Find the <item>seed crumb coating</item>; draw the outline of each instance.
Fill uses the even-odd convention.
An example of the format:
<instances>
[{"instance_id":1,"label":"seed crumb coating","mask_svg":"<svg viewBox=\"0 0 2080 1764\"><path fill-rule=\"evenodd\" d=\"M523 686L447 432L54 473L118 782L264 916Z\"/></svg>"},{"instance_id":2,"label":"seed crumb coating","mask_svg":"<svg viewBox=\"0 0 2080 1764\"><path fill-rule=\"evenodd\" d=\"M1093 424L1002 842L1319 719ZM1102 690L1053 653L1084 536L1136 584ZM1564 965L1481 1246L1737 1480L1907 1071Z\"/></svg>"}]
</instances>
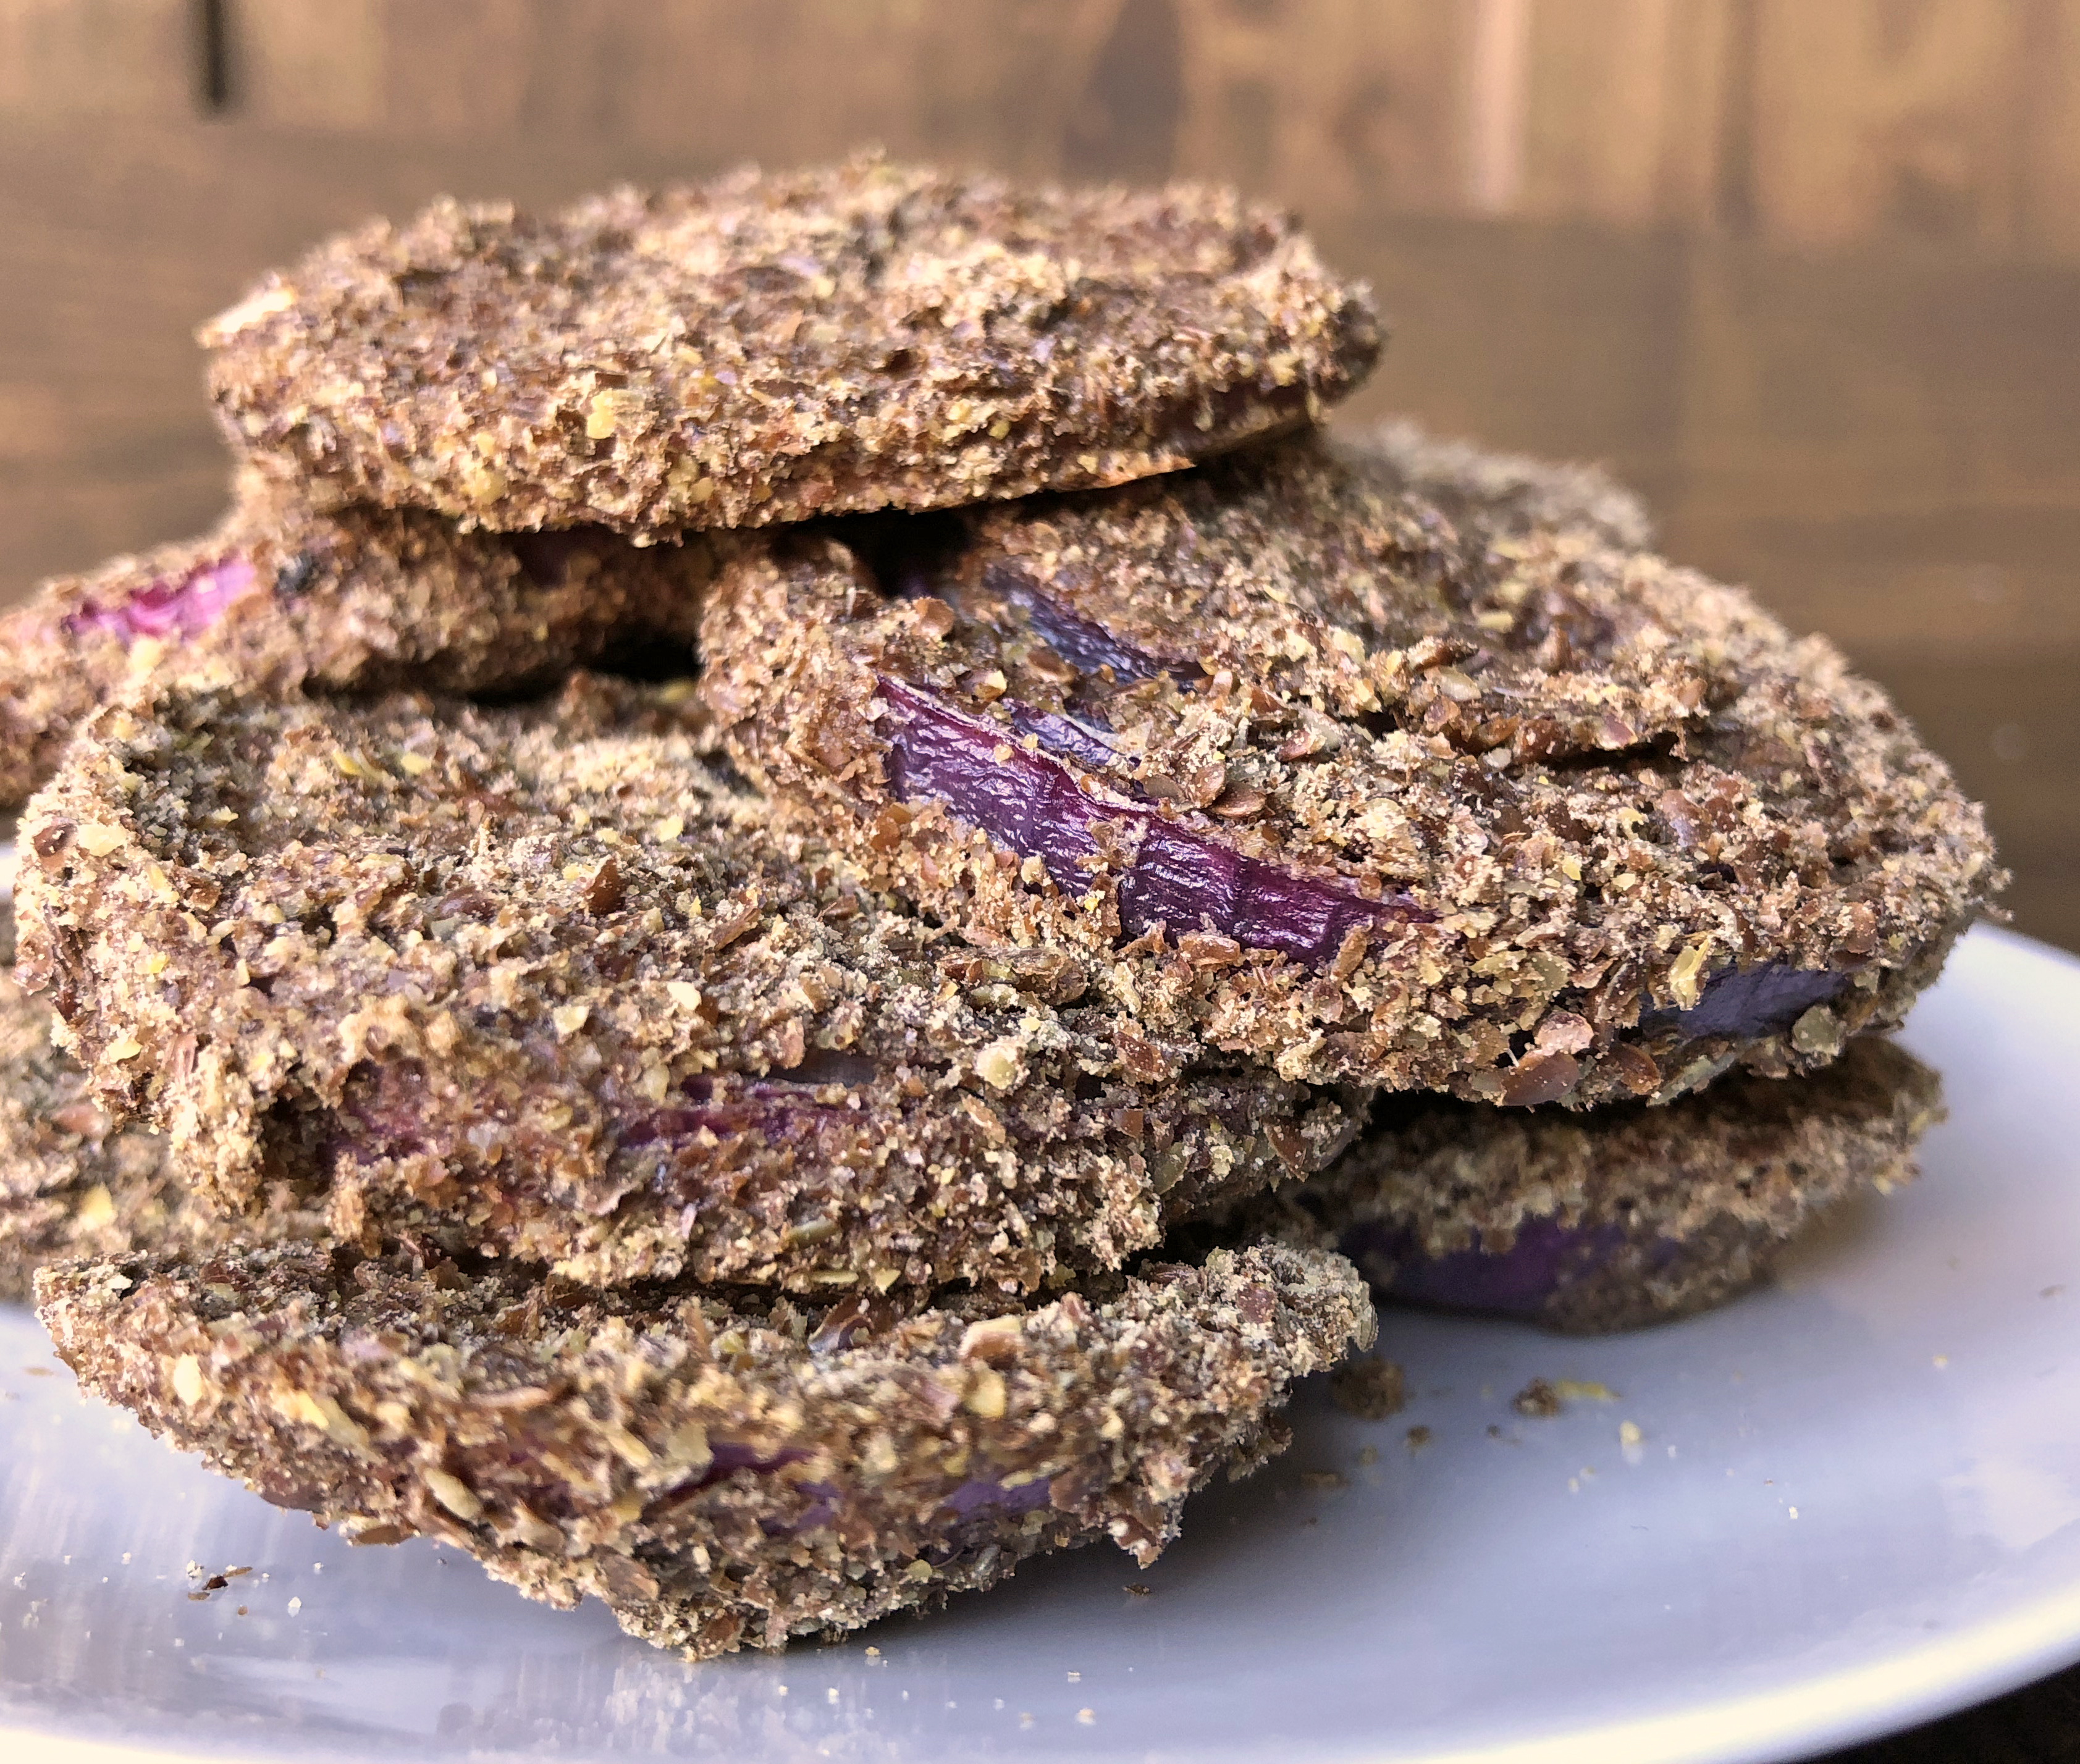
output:
<instances>
[{"instance_id":1,"label":"seed crumb coating","mask_svg":"<svg viewBox=\"0 0 2080 1764\"><path fill-rule=\"evenodd\" d=\"M709 183L644 193L624 187L544 219L443 199L401 228L381 222L321 246L203 328L212 392L233 443L278 476L312 478L342 500L431 508L466 522L516 530L596 521L637 536L799 520L839 511L937 506L1129 480L1207 458L1252 435L1309 421L1361 381L1379 352L1379 327L1365 289L1327 273L1292 217L1219 189L1179 184L1154 191L1031 187L862 158L838 167L765 175L750 167Z\"/></svg>"},{"instance_id":2,"label":"seed crumb coating","mask_svg":"<svg viewBox=\"0 0 2080 1764\"><path fill-rule=\"evenodd\" d=\"M1776 1252L1820 1215L1857 1192L1887 1192L1913 1179L1917 1142L1944 1114L1938 1075L1889 1041L1861 1039L1826 1071L1797 1079L1730 1076L1663 1109L1629 1104L1582 1116L1558 1110L1506 1111L1446 1099L1384 1099L1365 1137L1325 1174L1239 1209L1240 1230L1298 1230L1298 1241L1340 1247L1384 1296L1445 1308L1520 1316L1570 1333L1599 1333L1686 1315L1721 1304L1764 1277Z\"/></svg>"},{"instance_id":3,"label":"seed crumb coating","mask_svg":"<svg viewBox=\"0 0 2080 1764\"><path fill-rule=\"evenodd\" d=\"M1192 473L1115 491L973 511L933 524L859 522L785 535L730 535L702 626L703 691L733 757L760 786L788 793L881 884L977 936L1079 953L1107 996L1147 1030L1264 1061L1288 1078L1452 1092L1507 1105L1673 1098L1740 1061L1773 1076L1826 1064L1856 1032L1893 1024L2001 880L1981 814L1885 699L1822 639L1794 639L1742 593L1602 539L1593 522L1525 526L1518 505L1486 503L1471 465L1461 522L1407 489L1394 455L1309 435L1252 449Z\"/></svg>"},{"instance_id":4,"label":"seed crumb coating","mask_svg":"<svg viewBox=\"0 0 2080 1764\"><path fill-rule=\"evenodd\" d=\"M285 1182L352 1242L413 1231L444 1246L543 1262L593 1284L677 1274L820 1292L973 1280L1032 1291L1080 1268L1113 1267L1158 1241L1167 1221L1327 1163L1357 1124L1344 1104L1246 1064L1199 1062L1088 995L1085 965L1067 950L978 948L866 893L850 866L726 777L678 714L686 691L577 676L554 701L499 710L409 694L363 703L266 697L189 681L95 718L23 822L21 973L52 995L101 1097L165 1126L182 1172L220 1207L242 1211Z\"/></svg>"},{"instance_id":5,"label":"seed crumb coating","mask_svg":"<svg viewBox=\"0 0 2080 1764\"><path fill-rule=\"evenodd\" d=\"M1435 436L1411 421L1397 418L1348 437L1352 445L1378 459L1382 473L1397 488L1434 504L1453 524L1490 535L1524 535L1544 529L1560 528L1593 536L1606 546L1622 550L1646 550L1654 540L1653 521L1638 497L1599 467L1491 451L1470 442Z\"/></svg>"},{"instance_id":6,"label":"seed crumb coating","mask_svg":"<svg viewBox=\"0 0 2080 1764\"><path fill-rule=\"evenodd\" d=\"M475 1554L493 1575L553 1606L598 1596L631 1634L698 1658L862 1624L1003 1578L1032 1553L1109 1538L1145 1565L1175 1536L1185 1497L1222 1469L1252 1469L1285 1443L1276 1414L1292 1382L1372 1342L1376 1327L1365 1284L1342 1258L1266 1244L1109 1278L1028 1309L996 1296L947 1297L922 1310L668 1286L602 1295L508 1264L476 1272L308 1248L229 1251L195 1266L114 1257L48 1270L38 1278L39 1313L85 1386L280 1506L307 1509L363 1544L425 1535Z\"/></svg>"},{"instance_id":7,"label":"seed crumb coating","mask_svg":"<svg viewBox=\"0 0 2080 1764\"><path fill-rule=\"evenodd\" d=\"M598 528L534 535L465 534L433 514L358 508L321 513L300 485L273 484L241 472L233 508L210 534L44 583L31 601L0 617L0 807L18 805L49 775L73 728L137 672L167 676L215 663L272 690L300 684L364 691L400 686L468 693L512 687L622 652L690 652L713 559L702 543L639 548Z\"/></svg>"},{"instance_id":8,"label":"seed crumb coating","mask_svg":"<svg viewBox=\"0 0 2080 1764\"><path fill-rule=\"evenodd\" d=\"M323 1234L322 1217L297 1207L284 1192L271 1194L254 1219L233 1221L197 1200L170 1171L163 1137L134 1121L121 1121L92 1099L82 1069L53 1044L54 1015L47 1002L25 993L10 972L14 957L11 828L0 828L8 837L4 879L0 879L0 1302L26 1301L36 1267L56 1260L110 1254L205 1255L237 1240L255 1244L313 1239Z\"/></svg>"},{"instance_id":9,"label":"seed crumb coating","mask_svg":"<svg viewBox=\"0 0 2080 1764\"><path fill-rule=\"evenodd\" d=\"M26 1301L35 1269L49 1262L83 1256L132 1253L207 1254L237 1239L254 1244L321 1236L323 1217L280 1194L270 1198L250 1220L233 1221L202 1203L173 1175L162 1137L134 1121L120 1122L92 1099L80 1066L52 1045L52 1013L47 1004L23 993L9 976L0 975L0 1301Z\"/></svg>"}]
</instances>

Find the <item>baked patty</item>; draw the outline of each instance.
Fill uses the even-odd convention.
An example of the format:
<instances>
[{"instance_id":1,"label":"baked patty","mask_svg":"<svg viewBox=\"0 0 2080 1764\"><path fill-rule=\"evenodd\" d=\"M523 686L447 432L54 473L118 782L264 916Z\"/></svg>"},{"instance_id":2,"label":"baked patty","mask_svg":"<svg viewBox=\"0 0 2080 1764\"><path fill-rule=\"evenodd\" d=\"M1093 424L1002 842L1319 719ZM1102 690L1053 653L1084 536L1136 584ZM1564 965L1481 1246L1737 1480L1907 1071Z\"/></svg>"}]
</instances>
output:
<instances>
[{"instance_id":1,"label":"baked patty","mask_svg":"<svg viewBox=\"0 0 2080 1764\"><path fill-rule=\"evenodd\" d=\"M1175 469L1258 434L1307 421L1363 379L1380 346L1367 292L1326 272L1291 217L1218 189L1180 185L1154 191L1030 187L862 158L840 167L766 175L751 168L704 185L599 195L548 218L441 200L403 228L380 222L321 247L205 327L212 392L233 443L278 476L310 477L343 500L430 508L468 523L523 530L598 521L635 535L786 522L853 509L927 508L1126 480Z\"/></svg>"},{"instance_id":2,"label":"baked patty","mask_svg":"<svg viewBox=\"0 0 2080 1764\"><path fill-rule=\"evenodd\" d=\"M369 1245L409 1230L446 1247L544 1262L593 1284L679 1273L829 1293L967 1280L1030 1290L1151 1247L1168 1220L1326 1163L1357 1125L1342 1102L1243 1062L1201 1060L1097 998L1084 959L1067 950L968 944L866 890L843 858L732 781L679 717L682 692L577 676L553 700L501 710L409 694L354 704L165 683L93 719L22 824L20 972L51 995L104 1103L164 1125L183 1176L227 1210L255 1208L278 1182L321 1198L340 1236Z\"/></svg>"},{"instance_id":3,"label":"baked patty","mask_svg":"<svg viewBox=\"0 0 2080 1764\"><path fill-rule=\"evenodd\" d=\"M40 1314L84 1385L279 1505L304 1508L363 1544L424 1534L471 1552L497 1578L558 1607L598 1596L631 1635L701 1657L861 1624L999 1580L1032 1553L1108 1538L1145 1564L1175 1536L1185 1497L1222 1469L1252 1469L1285 1443L1276 1416L1293 1381L1372 1343L1374 1318L1363 1281L1340 1257L1269 1245L1210 1254L1200 1266L1157 1264L1028 1308L986 1294L944 1297L928 1309L654 1286L602 1296L522 1268L359 1257L315 1247L226 1252L192 1265L115 1257L48 1271L38 1280Z\"/></svg>"},{"instance_id":4,"label":"baked patty","mask_svg":"<svg viewBox=\"0 0 2080 1764\"><path fill-rule=\"evenodd\" d=\"M92 1100L82 1069L52 1043L54 1016L47 1003L26 995L9 973L14 936L11 898L0 894L0 1301L27 1299L34 1271L46 1263L69 1258L140 1251L190 1255L225 1246L236 1235L258 1243L321 1234L322 1219L280 1194L252 1221L233 1222L190 1195L170 1171L163 1137L135 1121L121 1121Z\"/></svg>"},{"instance_id":5,"label":"baked patty","mask_svg":"<svg viewBox=\"0 0 2080 1764\"><path fill-rule=\"evenodd\" d=\"M702 630L702 686L732 756L759 785L794 794L875 880L977 937L1078 953L1102 991L1152 1032L1262 1061L1290 1078L1439 1089L1509 1105L1672 1098L1739 1060L1772 1075L1824 1065L1856 1031L1893 1024L2000 881L1982 817L1877 687L1856 677L1824 639L1794 639L1747 596L1612 540L1608 522L1478 493L1478 455L1452 497L1420 494L1396 449L1306 436L1248 450L1193 472L1113 491L967 511L937 522L870 520L779 535L730 535Z\"/></svg>"},{"instance_id":6,"label":"baked patty","mask_svg":"<svg viewBox=\"0 0 2080 1764\"><path fill-rule=\"evenodd\" d=\"M1916 1142L1943 1112L1938 1076L1892 1043L1875 1037L1856 1041L1833 1066L1788 1080L1734 1075L1661 1109L1632 1104L1583 1114L1548 1109L1525 1112L1415 1096L1382 1099L1365 1136L1326 1173L1240 1209L1248 1230L1298 1226L1300 1241L1335 1246L1355 1261L1383 1297L1448 1309L1519 1317L1579 1334L1630 1327L1710 1309L1764 1278L1776 1253L1820 1216L1855 1193L1889 1191L1913 1179Z\"/></svg>"},{"instance_id":7,"label":"baked patty","mask_svg":"<svg viewBox=\"0 0 2080 1764\"><path fill-rule=\"evenodd\" d=\"M596 528L535 535L464 534L435 515L362 508L320 513L300 484L276 483L241 473L233 507L211 534L44 584L30 601L0 616L0 807L17 806L48 776L73 728L137 671L167 675L218 661L255 684L277 689L300 684L365 691L406 684L460 693L510 689L617 654L677 654L685 673L713 559L702 544L639 547Z\"/></svg>"}]
</instances>

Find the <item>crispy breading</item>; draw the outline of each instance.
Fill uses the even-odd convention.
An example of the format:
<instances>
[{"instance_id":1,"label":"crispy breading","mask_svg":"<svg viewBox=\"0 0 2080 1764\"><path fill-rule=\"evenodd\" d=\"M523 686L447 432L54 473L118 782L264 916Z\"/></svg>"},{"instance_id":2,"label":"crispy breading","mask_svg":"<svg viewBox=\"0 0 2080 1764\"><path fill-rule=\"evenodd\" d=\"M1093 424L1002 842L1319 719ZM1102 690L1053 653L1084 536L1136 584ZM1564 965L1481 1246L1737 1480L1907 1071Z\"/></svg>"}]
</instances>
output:
<instances>
[{"instance_id":1,"label":"crispy breading","mask_svg":"<svg viewBox=\"0 0 2080 1764\"><path fill-rule=\"evenodd\" d=\"M1409 485L1395 451L1306 436L1248 450L1192 473L1117 490L967 511L934 523L870 520L784 535L731 535L703 626L702 688L731 753L755 782L794 798L881 885L976 937L1077 952L1101 991L1151 1033L1260 1060L1294 1079L1442 1089L1506 1104L1672 1098L1738 1061L1772 1075L1822 1066L1857 1032L1893 1024L2002 881L1982 815L1885 698L1821 638L1795 639L1743 593L1610 540L1600 522L1483 495L1474 455L1457 521Z\"/></svg>"},{"instance_id":2,"label":"crispy breading","mask_svg":"<svg viewBox=\"0 0 2080 1764\"><path fill-rule=\"evenodd\" d=\"M31 601L0 617L0 807L19 804L48 776L73 727L140 672L165 677L217 665L270 690L298 685L367 691L401 684L460 693L511 689L616 654L679 654L686 673L712 558L700 543L639 548L597 528L539 535L465 534L433 514L358 508L320 513L301 487L241 473L233 507L211 534L44 583Z\"/></svg>"},{"instance_id":3,"label":"crispy breading","mask_svg":"<svg viewBox=\"0 0 2080 1764\"><path fill-rule=\"evenodd\" d=\"M212 388L232 442L277 476L310 478L342 500L432 508L467 523L526 530L598 521L635 535L793 521L848 510L933 507L1132 480L1213 455L1252 435L1308 421L1364 377L1380 346L1367 292L1326 272L1291 217L1215 187L1054 189L895 166L870 157L838 167L767 175L749 169L703 185L602 195L545 219L442 199L402 228L380 222L319 248L205 327Z\"/></svg>"},{"instance_id":4,"label":"crispy breading","mask_svg":"<svg viewBox=\"0 0 2080 1764\"><path fill-rule=\"evenodd\" d=\"M679 715L686 693L577 676L551 701L500 710L410 694L353 703L166 682L93 719L22 823L20 972L48 988L103 1100L165 1126L178 1168L218 1206L245 1210L281 1180L324 1196L335 1230L350 1242L419 1232L450 1247L543 1261L594 1283L679 1273L828 1293L973 1280L1034 1291L1078 1268L1113 1267L1157 1242L1167 1220L1327 1162L1356 1124L1344 1103L1243 1062L1191 1059L1092 992L1086 963L1064 950L978 948L872 894L811 830L783 824L715 763Z\"/></svg>"},{"instance_id":5,"label":"crispy breading","mask_svg":"<svg viewBox=\"0 0 2080 1764\"><path fill-rule=\"evenodd\" d=\"M1220 1470L1252 1469L1285 1443L1276 1414L1292 1382L1371 1343L1376 1326L1363 1281L1341 1257L1266 1245L1211 1253L1200 1266L1157 1264L1025 1309L987 1295L951 1296L908 1314L672 1286L598 1295L522 1268L367 1259L316 1248L227 1252L192 1265L115 1257L48 1271L38 1280L40 1313L82 1385L280 1505L307 1509L365 1544L423 1534L472 1552L493 1575L558 1607L598 1596L631 1634L700 1657L862 1624L1002 1578L1032 1553L1108 1538L1145 1565L1175 1536L1185 1496Z\"/></svg>"}]
</instances>

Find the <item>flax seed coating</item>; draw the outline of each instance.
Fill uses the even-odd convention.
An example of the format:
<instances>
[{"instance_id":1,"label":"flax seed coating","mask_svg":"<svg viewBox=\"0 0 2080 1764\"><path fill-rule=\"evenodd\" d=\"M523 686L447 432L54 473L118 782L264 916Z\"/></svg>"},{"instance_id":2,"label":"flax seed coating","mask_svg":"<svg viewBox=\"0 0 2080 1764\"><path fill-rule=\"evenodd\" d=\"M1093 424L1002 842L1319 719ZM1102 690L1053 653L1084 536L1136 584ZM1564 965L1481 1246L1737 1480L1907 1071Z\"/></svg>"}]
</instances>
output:
<instances>
[{"instance_id":1,"label":"flax seed coating","mask_svg":"<svg viewBox=\"0 0 2080 1764\"><path fill-rule=\"evenodd\" d=\"M1214 188L1055 190L894 166L870 157L835 168L769 175L749 168L705 185L600 195L547 219L442 200L401 228L382 222L322 246L204 328L212 392L232 442L277 476L317 479L342 500L431 508L464 522L515 530L595 521L636 535L790 521L848 510L931 507L1126 480L1176 469L1257 434L1306 421L1363 379L1380 346L1366 291L1328 274L1290 217Z\"/></svg>"},{"instance_id":2,"label":"flax seed coating","mask_svg":"<svg viewBox=\"0 0 2080 1764\"><path fill-rule=\"evenodd\" d=\"M216 662L271 689L302 683L367 691L400 684L461 693L512 688L617 652L688 651L713 561L702 544L639 548L598 529L539 535L463 534L434 515L363 509L319 513L300 485L274 484L241 473L233 508L211 534L45 583L31 601L0 617L0 807L18 804L49 775L72 729L136 672L168 675Z\"/></svg>"},{"instance_id":3,"label":"flax seed coating","mask_svg":"<svg viewBox=\"0 0 2080 1764\"><path fill-rule=\"evenodd\" d=\"M52 1260L111 1253L207 1254L235 1240L259 1244L322 1234L323 1220L285 1192L272 1195L251 1220L233 1221L195 1198L168 1167L164 1138L134 1121L121 1122L94 1101L78 1065L52 1045L52 1014L46 1004L25 995L10 977L0 976L0 1301L25 1301L35 1269Z\"/></svg>"},{"instance_id":4,"label":"flax seed coating","mask_svg":"<svg viewBox=\"0 0 2080 1764\"><path fill-rule=\"evenodd\" d=\"M0 1302L27 1300L35 1269L52 1260L115 1253L207 1253L241 1237L260 1243L317 1235L322 1221L296 1206L293 1196L277 1192L254 1221L235 1226L189 1195L168 1170L163 1138L133 1122L120 1123L92 1100L79 1066L52 1045L53 1014L46 1003L24 994L10 974L15 941L10 845L0 894Z\"/></svg>"},{"instance_id":5,"label":"flax seed coating","mask_svg":"<svg viewBox=\"0 0 2080 1764\"><path fill-rule=\"evenodd\" d=\"M1002 1578L1035 1552L1108 1538L1146 1564L1176 1535L1184 1498L1225 1465L1252 1469L1285 1443L1274 1415L1292 1382L1372 1342L1374 1322L1363 1282L1340 1257L1267 1245L1209 1255L1202 1266L1157 1265L1028 1309L978 1293L917 1309L654 1286L602 1296L510 1264L480 1272L306 1249L228 1252L197 1266L114 1258L48 1271L39 1280L40 1314L86 1386L280 1505L306 1508L364 1543L423 1534L470 1551L497 1578L560 1607L598 1596L630 1633L697 1658L859 1625Z\"/></svg>"},{"instance_id":6,"label":"flax seed coating","mask_svg":"<svg viewBox=\"0 0 2080 1764\"><path fill-rule=\"evenodd\" d=\"M1407 488L1394 455L1307 436L1249 450L1189 474L1114 491L971 511L931 526L867 522L786 535L733 535L702 625L703 690L733 756L757 783L795 795L876 880L974 935L1080 953L1099 991L1151 1032L1263 1060L1290 1079L1452 1090L1474 1100L1577 1105L1681 1094L1738 1060L1772 1075L1824 1065L1855 1032L1893 1023L2000 880L1981 814L1883 698L1821 639L1795 639L1741 593L1606 540L1592 520L1542 527L1466 478L1459 521Z\"/></svg>"},{"instance_id":7,"label":"flax seed coating","mask_svg":"<svg viewBox=\"0 0 2080 1764\"><path fill-rule=\"evenodd\" d=\"M1652 521L1638 497L1597 467L1489 451L1468 442L1433 436L1411 421L1395 419L1351 438L1354 445L1378 460L1379 471L1394 488L1429 501L1455 524L1492 537L1518 536L1553 528L1589 534L1615 549L1645 550L1653 541Z\"/></svg>"},{"instance_id":8,"label":"flax seed coating","mask_svg":"<svg viewBox=\"0 0 2080 1764\"><path fill-rule=\"evenodd\" d=\"M1325 1174L1240 1207L1239 1229L1256 1232L1297 1226L1297 1241L1340 1247L1386 1297L1443 1307L1524 1317L1579 1334L1630 1327L1712 1308L1765 1277L1774 1255L1813 1220L1853 1192L1893 1188L1913 1178L1915 1144L1943 1113L1938 1076L1890 1041L1860 1039L1833 1066L1799 1079L1732 1076L1662 1109L1629 1104L1589 1113L1507 1111L1444 1099L1384 1099L1365 1138Z\"/></svg>"},{"instance_id":9,"label":"flax seed coating","mask_svg":"<svg viewBox=\"0 0 2080 1764\"><path fill-rule=\"evenodd\" d=\"M806 828L785 827L709 760L677 691L577 676L556 700L500 710L409 694L357 705L174 683L94 719L23 820L21 970L52 995L104 1101L144 1111L169 1131L178 1167L219 1206L250 1209L279 1181L322 1193L335 1231L351 1242L411 1232L443 1246L544 1262L595 1284L678 1273L828 1293L970 1280L1031 1290L1155 1244L1167 1219L1326 1163L1355 1124L1343 1104L1248 1065L1199 1062L1086 995L1084 963L1067 950L977 948L877 899Z\"/></svg>"}]
</instances>

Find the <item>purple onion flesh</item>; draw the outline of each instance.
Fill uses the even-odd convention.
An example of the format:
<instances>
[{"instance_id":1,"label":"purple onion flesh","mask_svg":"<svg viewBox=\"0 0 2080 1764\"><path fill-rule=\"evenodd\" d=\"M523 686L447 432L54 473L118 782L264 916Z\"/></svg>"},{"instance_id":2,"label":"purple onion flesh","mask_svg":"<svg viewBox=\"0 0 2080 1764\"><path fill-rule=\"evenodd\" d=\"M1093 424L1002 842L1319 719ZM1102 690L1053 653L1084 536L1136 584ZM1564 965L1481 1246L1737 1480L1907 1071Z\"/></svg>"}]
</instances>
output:
<instances>
[{"instance_id":1,"label":"purple onion flesh","mask_svg":"<svg viewBox=\"0 0 2080 1764\"><path fill-rule=\"evenodd\" d=\"M106 605L88 599L65 619L65 629L76 635L95 631L111 635L127 645L140 638L189 639L211 628L230 605L254 589L257 576L249 559L235 555L199 567L178 577L153 579L118 603Z\"/></svg>"},{"instance_id":2,"label":"purple onion flesh","mask_svg":"<svg viewBox=\"0 0 2080 1764\"><path fill-rule=\"evenodd\" d=\"M1188 681L1202 676L1197 664L1172 668L1118 637L1106 627L1059 605L1016 568L1000 562L988 566L983 573L983 586L1022 610L1030 630L1060 657L1083 674L1095 675L1109 668L1116 682L1125 684L1151 678L1166 671Z\"/></svg>"},{"instance_id":3,"label":"purple onion flesh","mask_svg":"<svg viewBox=\"0 0 2080 1764\"><path fill-rule=\"evenodd\" d=\"M879 693L887 709L890 786L900 798L936 800L1021 857L1037 857L1059 887L1079 895L1091 886L1101 846L1092 830L1102 821L1140 836L1138 852L1117 882L1117 900L1123 929L1131 937L1160 922L1176 933L1210 929L1248 948L1270 949L1318 969L1335 959L1349 932L1386 921L1425 920L1433 916L1403 893L1369 900L1340 883L1243 856L1216 838L1165 819L1158 810L1087 794L1067 769L1049 756L1007 742L1000 726L954 708L915 685L882 677Z\"/></svg>"},{"instance_id":4,"label":"purple onion flesh","mask_svg":"<svg viewBox=\"0 0 2080 1764\"><path fill-rule=\"evenodd\" d=\"M1520 1226L1508 1250L1494 1252L1475 1247L1430 1256L1421 1253L1413 1231L1372 1222L1345 1231L1339 1245L1383 1296L1415 1305L1469 1313L1522 1318L1539 1316L1567 1288L1593 1275L1629 1241L1624 1227L1616 1223L1572 1228L1550 1217L1529 1221ZM1674 1240L1655 1239L1648 1257L1649 1269L1666 1266L1682 1252Z\"/></svg>"},{"instance_id":5,"label":"purple onion flesh","mask_svg":"<svg viewBox=\"0 0 2080 1764\"><path fill-rule=\"evenodd\" d=\"M1851 978L1846 971L1797 969L1768 962L1750 967L1724 970L1709 980L1697 1004L1685 1010L1642 1012L1639 1028L1648 1035L1673 1026L1688 1039L1720 1037L1747 1039L1763 1036L1787 1027L1807 1009L1834 998Z\"/></svg>"}]
</instances>

